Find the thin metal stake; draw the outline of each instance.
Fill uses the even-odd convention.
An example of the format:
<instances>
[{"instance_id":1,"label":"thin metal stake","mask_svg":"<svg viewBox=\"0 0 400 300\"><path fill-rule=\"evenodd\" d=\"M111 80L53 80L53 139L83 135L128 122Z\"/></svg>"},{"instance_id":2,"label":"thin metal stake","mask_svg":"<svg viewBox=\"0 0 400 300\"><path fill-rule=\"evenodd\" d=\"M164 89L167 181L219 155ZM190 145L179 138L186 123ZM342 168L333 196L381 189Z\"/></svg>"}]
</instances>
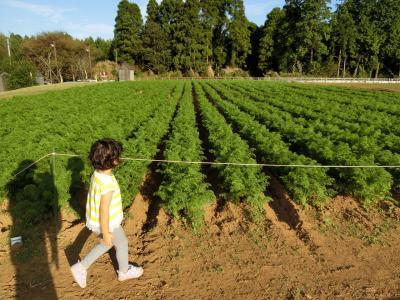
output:
<instances>
[{"instance_id":1,"label":"thin metal stake","mask_svg":"<svg viewBox=\"0 0 400 300\"><path fill-rule=\"evenodd\" d=\"M56 178L56 153L54 147L53 149L52 158L51 162L52 161L51 165L52 167L52 174L51 174L53 181L53 210L54 216L56 216L58 207L56 207L58 203L57 202L57 197Z\"/></svg>"}]
</instances>

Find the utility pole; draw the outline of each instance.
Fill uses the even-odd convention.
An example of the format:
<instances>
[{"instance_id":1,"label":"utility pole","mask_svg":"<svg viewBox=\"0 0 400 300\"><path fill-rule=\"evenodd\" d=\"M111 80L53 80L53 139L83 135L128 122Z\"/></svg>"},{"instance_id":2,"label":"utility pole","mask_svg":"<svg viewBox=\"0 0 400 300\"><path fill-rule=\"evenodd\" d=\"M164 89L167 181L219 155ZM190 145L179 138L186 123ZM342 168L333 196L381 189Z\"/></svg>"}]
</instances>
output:
<instances>
[{"instance_id":1,"label":"utility pole","mask_svg":"<svg viewBox=\"0 0 400 300\"><path fill-rule=\"evenodd\" d=\"M48 61L49 71L49 75L50 83L53 84L52 75L51 65L51 61L50 56L51 58L51 52L49 52L48 55Z\"/></svg>"},{"instance_id":2,"label":"utility pole","mask_svg":"<svg viewBox=\"0 0 400 300\"><path fill-rule=\"evenodd\" d=\"M118 60L118 49L114 49L115 63L115 71L116 75L115 75L118 80L119 80L119 75Z\"/></svg>"},{"instance_id":3,"label":"utility pole","mask_svg":"<svg viewBox=\"0 0 400 300\"><path fill-rule=\"evenodd\" d=\"M89 61L89 66L90 78L93 79L92 69L91 60L90 47L89 45L86 49L87 53L88 51Z\"/></svg>"},{"instance_id":4,"label":"utility pole","mask_svg":"<svg viewBox=\"0 0 400 300\"><path fill-rule=\"evenodd\" d=\"M7 47L9 59L10 66L11 64L11 58L10 43L9 39L8 37L6 41L7 43Z\"/></svg>"},{"instance_id":5,"label":"utility pole","mask_svg":"<svg viewBox=\"0 0 400 300\"><path fill-rule=\"evenodd\" d=\"M57 55L56 49L56 45L54 41L49 45L54 49L55 62L56 64L57 75L59 78L59 82L61 83L63 82L63 78L62 78L60 70L58 66Z\"/></svg>"}]
</instances>

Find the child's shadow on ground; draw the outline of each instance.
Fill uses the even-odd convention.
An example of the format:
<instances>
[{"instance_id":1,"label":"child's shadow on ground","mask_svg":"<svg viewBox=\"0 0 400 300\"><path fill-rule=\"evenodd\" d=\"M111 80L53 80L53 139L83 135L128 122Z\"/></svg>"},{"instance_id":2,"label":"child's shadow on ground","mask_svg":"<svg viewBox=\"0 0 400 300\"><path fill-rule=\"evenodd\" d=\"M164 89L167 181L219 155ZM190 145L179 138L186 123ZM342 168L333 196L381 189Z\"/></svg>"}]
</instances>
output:
<instances>
[{"instance_id":1,"label":"child's shadow on ground","mask_svg":"<svg viewBox=\"0 0 400 300\"><path fill-rule=\"evenodd\" d=\"M68 161L67 169L71 171L71 184L69 190L70 197L69 204L72 209L78 214L79 218L71 224L70 228L79 224L85 221L85 208L87 189L82 177L82 172L84 169L84 163L81 158L77 157L71 157ZM72 265L76 263L83 248L91 233L92 232L85 227L83 227L74 242L67 247L64 252L70 265Z\"/></svg>"},{"instance_id":2,"label":"child's shadow on ground","mask_svg":"<svg viewBox=\"0 0 400 300\"><path fill-rule=\"evenodd\" d=\"M57 236L60 230L61 221L61 217L59 209L59 198L57 189L54 183L55 180L53 172L44 171L44 168L40 169L30 160L23 160L14 173L14 177L7 183L7 194L9 201L8 210L12 219L12 226L10 230L10 237L22 236L23 244L18 247L14 246L10 246L10 252L11 260L15 268L15 299L57 299L57 295L50 268L50 264L55 264L56 268L59 269L58 248L58 241ZM50 252L51 259L48 258L48 246L50 246Z\"/></svg>"}]
</instances>

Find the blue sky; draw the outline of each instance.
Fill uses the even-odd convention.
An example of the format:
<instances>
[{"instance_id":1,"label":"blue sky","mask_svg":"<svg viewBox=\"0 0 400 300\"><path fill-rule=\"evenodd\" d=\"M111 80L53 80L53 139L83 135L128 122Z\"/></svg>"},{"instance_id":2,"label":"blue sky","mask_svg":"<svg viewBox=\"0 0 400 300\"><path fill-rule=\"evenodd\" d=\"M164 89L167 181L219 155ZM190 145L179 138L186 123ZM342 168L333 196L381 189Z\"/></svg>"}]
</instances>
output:
<instances>
[{"instance_id":1,"label":"blue sky","mask_svg":"<svg viewBox=\"0 0 400 300\"><path fill-rule=\"evenodd\" d=\"M0 0L0 32L7 35L12 32L23 35L33 35L45 31L65 31L77 38L84 38L89 36L110 39L113 37L114 20L116 16L117 7L119 0L26 0ZM249 20L259 25L264 23L266 16L273 8L278 6L282 7L285 1L283 0L244 0L246 13ZM147 0L132 1L140 6L142 12L142 16L145 16Z\"/></svg>"}]
</instances>

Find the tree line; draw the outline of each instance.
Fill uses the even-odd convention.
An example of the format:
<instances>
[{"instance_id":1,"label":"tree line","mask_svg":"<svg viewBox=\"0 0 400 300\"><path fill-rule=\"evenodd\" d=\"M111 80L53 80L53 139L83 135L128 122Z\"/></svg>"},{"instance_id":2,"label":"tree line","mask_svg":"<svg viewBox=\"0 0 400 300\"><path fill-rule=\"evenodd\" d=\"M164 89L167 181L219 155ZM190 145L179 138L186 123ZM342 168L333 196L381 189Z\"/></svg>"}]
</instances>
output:
<instances>
[{"instance_id":1,"label":"tree line","mask_svg":"<svg viewBox=\"0 0 400 300\"><path fill-rule=\"evenodd\" d=\"M260 27L246 19L243 0L164 0L159 4L154 0L149 0L147 7L147 19L143 25L139 8L136 4L123 0L118 6L113 47L119 54L121 59L157 73L167 71L179 71L186 75L196 74L205 75L210 67L217 75L221 75L221 70L226 67L239 68L254 76L262 76L270 74L286 74L349 77L400 77L400 19L397 14L400 10L400 0L343 0L333 12L330 8L330 0L286 0L284 7L273 9L266 17L266 22Z\"/></svg>"},{"instance_id":2,"label":"tree line","mask_svg":"<svg viewBox=\"0 0 400 300\"><path fill-rule=\"evenodd\" d=\"M222 76L226 74L244 76L279 76L301 75L340 77L396 77L400 76L400 1L396 0L344 0L332 11L329 0L286 0L282 8L277 7L267 14L265 23L259 27L246 18L243 0L174 0L148 0L146 18L144 22L138 5L127 0L123 0L118 3L113 40L87 38L83 40L75 39L63 32L49 32L30 37L23 37L13 34L9 35L14 66L8 61L5 36L0 34L0 71L18 73L16 69L32 72L39 71L49 81L73 80L91 78L91 65L98 61L108 60L130 64L138 71L148 71L161 76L172 73L184 76ZM21 74L13 78L18 81Z\"/></svg>"}]
</instances>

